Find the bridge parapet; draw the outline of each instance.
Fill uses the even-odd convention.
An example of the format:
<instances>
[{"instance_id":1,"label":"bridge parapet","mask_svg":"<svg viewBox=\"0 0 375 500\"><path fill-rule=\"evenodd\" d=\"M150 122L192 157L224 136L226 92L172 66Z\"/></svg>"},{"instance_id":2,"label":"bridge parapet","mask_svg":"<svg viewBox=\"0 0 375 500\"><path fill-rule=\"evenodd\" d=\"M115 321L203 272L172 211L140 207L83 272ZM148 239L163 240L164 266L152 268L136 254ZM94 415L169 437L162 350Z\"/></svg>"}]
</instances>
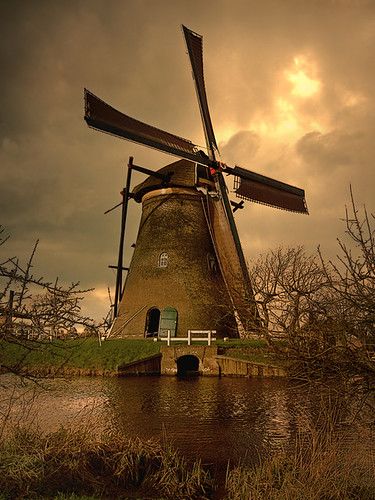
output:
<instances>
[{"instance_id":1,"label":"bridge parapet","mask_svg":"<svg viewBox=\"0 0 375 500\"><path fill-rule=\"evenodd\" d=\"M160 351L162 355L161 364L161 375L177 375L177 360L183 356L194 356L198 358L199 362L199 374L206 376L219 376L219 366L216 358L217 354L217 348L213 346L189 345L191 346L181 345L174 345L170 347L162 346Z\"/></svg>"}]
</instances>

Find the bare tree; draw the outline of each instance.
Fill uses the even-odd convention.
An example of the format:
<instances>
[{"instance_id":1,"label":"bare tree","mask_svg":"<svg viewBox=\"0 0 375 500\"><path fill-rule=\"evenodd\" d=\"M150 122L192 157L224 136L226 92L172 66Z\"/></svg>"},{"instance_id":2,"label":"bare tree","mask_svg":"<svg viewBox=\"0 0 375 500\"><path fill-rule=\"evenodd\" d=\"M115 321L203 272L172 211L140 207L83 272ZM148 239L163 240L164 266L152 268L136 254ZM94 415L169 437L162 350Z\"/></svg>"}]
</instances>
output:
<instances>
[{"instance_id":1,"label":"bare tree","mask_svg":"<svg viewBox=\"0 0 375 500\"><path fill-rule=\"evenodd\" d=\"M363 374L368 373L371 377L375 376L375 243L374 213L369 215L364 205L362 213L357 207L350 187L350 209L346 208L345 221L345 240L338 238L338 243L340 251L336 262L332 261L325 262L320 251L320 258L331 288L339 298L339 302L343 321L343 334L341 340L345 348L348 365L352 366L354 370Z\"/></svg>"},{"instance_id":2,"label":"bare tree","mask_svg":"<svg viewBox=\"0 0 375 500\"><path fill-rule=\"evenodd\" d=\"M18 258L14 257L7 258L0 262L0 338L11 340L21 340L17 330L17 324L20 320L26 325L34 338L55 338L59 336L66 336L80 326L95 329L100 327L92 319L82 314L81 303L85 295L89 290L80 290L78 282L67 286L60 284L58 280L51 282L33 274L33 262L38 244L37 240L25 265L21 264ZM0 246L4 245L10 237L6 235L5 229L0 226Z\"/></svg>"},{"instance_id":3,"label":"bare tree","mask_svg":"<svg viewBox=\"0 0 375 500\"><path fill-rule=\"evenodd\" d=\"M286 347L282 352L299 362L306 374L334 372L347 378L357 374L369 381L375 377L375 243L374 214L369 215L364 206L362 214L357 208L351 191L351 207L345 211L345 239L338 239L340 253L335 260L325 261L320 250L315 254L308 255L302 247L273 250L260 257L251 268L251 277L256 299L263 324L259 331L274 348L278 348L275 338L282 337Z\"/></svg>"},{"instance_id":4,"label":"bare tree","mask_svg":"<svg viewBox=\"0 0 375 500\"><path fill-rule=\"evenodd\" d=\"M302 337L306 337L308 330L308 325L319 322L324 315L326 315L332 301L329 290L326 274L319 260L318 255L307 255L302 246L295 248L280 248L270 251L259 258L251 268L251 277L259 312L262 318L263 326L261 333L271 342L273 337L280 336L294 344Z\"/></svg>"}]
</instances>

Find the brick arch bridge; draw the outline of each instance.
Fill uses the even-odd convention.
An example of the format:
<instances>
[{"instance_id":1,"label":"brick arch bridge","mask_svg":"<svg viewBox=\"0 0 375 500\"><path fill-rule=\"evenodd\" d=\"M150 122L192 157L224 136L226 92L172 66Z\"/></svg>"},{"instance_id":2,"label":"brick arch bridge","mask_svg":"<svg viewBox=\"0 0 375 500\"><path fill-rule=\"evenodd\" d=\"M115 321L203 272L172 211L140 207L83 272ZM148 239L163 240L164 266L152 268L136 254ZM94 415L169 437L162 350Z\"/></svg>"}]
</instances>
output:
<instances>
[{"instance_id":1,"label":"brick arch bridge","mask_svg":"<svg viewBox=\"0 0 375 500\"><path fill-rule=\"evenodd\" d=\"M195 356L199 361L199 366L198 370L201 375L210 375L219 376L219 366L216 358L217 354L217 347L211 346L186 346L178 345L169 347L165 346L161 347L161 352L162 356L161 361L161 375L177 375L177 361L184 356Z\"/></svg>"}]
</instances>

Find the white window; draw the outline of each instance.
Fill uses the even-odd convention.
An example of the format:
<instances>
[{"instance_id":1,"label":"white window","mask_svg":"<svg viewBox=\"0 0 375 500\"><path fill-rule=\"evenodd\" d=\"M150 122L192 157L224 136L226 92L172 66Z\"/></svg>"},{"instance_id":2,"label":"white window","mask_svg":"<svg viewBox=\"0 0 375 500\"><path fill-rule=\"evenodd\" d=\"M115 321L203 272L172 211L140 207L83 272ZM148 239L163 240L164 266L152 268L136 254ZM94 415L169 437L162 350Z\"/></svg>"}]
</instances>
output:
<instances>
[{"instance_id":1,"label":"white window","mask_svg":"<svg viewBox=\"0 0 375 500\"><path fill-rule=\"evenodd\" d=\"M158 261L158 267L162 268L166 268L168 266L169 258L167 253L165 252L164 252L160 254Z\"/></svg>"}]
</instances>

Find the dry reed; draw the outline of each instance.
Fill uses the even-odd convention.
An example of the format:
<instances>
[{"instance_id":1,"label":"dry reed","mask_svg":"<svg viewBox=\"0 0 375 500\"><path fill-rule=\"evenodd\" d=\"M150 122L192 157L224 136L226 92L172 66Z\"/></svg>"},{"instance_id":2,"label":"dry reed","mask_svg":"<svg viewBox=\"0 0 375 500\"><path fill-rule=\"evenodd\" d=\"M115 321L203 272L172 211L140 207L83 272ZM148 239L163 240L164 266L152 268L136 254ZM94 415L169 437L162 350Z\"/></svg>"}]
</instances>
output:
<instances>
[{"instance_id":1,"label":"dry reed","mask_svg":"<svg viewBox=\"0 0 375 500\"><path fill-rule=\"evenodd\" d=\"M367 427L363 428L356 442L338 429L334 406L325 410L313 425L302 413L304 431L299 432L293 450L282 450L265 459L256 467L238 466L228 470L226 480L227 500L375 500L375 447L371 437L372 431Z\"/></svg>"},{"instance_id":2,"label":"dry reed","mask_svg":"<svg viewBox=\"0 0 375 500\"><path fill-rule=\"evenodd\" d=\"M168 446L153 440L127 439L113 435L95 437L77 429L64 429L45 435L35 431L18 428L0 447L0 490L4 498L70 498L75 495L99 498L127 498L204 499L211 492L211 483L207 473L202 468L199 462L190 465Z\"/></svg>"}]
</instances>

